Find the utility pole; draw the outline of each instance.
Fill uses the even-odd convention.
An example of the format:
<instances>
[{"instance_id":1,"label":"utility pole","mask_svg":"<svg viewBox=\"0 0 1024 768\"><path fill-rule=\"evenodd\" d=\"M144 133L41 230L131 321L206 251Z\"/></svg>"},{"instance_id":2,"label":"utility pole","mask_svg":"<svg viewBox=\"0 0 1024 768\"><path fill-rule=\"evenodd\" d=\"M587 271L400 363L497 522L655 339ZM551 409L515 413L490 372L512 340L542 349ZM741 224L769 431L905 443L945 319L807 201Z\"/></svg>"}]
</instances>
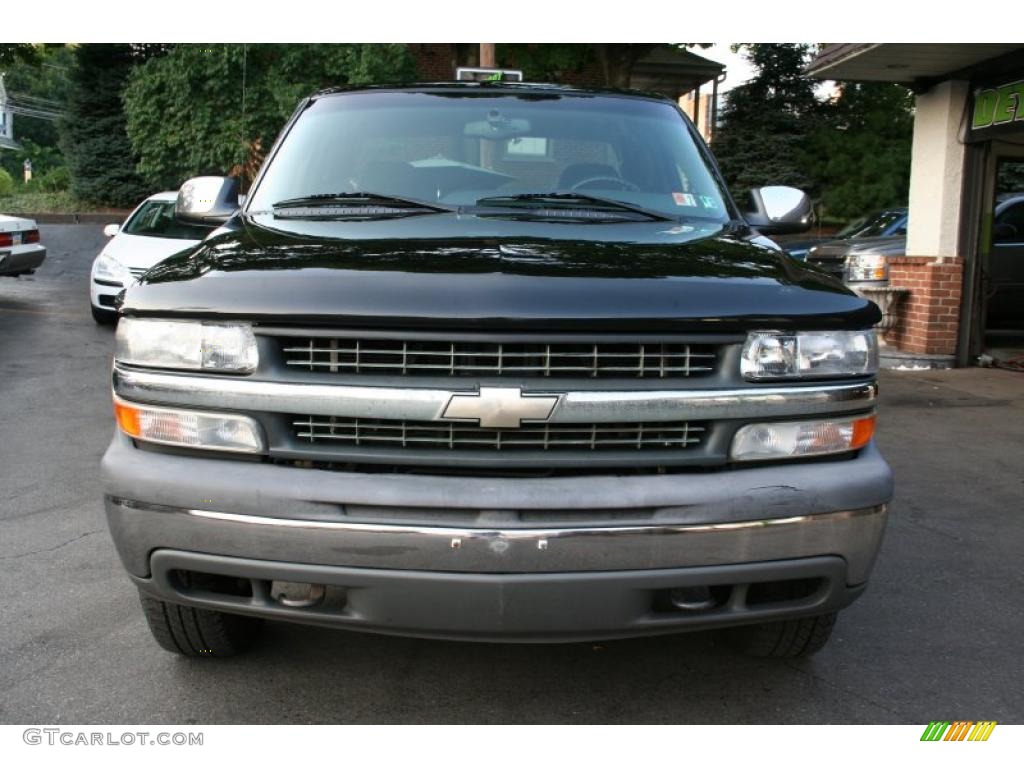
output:
<instances>
[{"instance_id":1,"label":"utility pole","mask_svg":"<svg viewBox=\"0 0 1024 768\"><path fill-rule=\"evenodd\" d=\"M492 68L496 67L495 43L479 43L479 66L483 68Z\"/></svg>"}]
</instances>

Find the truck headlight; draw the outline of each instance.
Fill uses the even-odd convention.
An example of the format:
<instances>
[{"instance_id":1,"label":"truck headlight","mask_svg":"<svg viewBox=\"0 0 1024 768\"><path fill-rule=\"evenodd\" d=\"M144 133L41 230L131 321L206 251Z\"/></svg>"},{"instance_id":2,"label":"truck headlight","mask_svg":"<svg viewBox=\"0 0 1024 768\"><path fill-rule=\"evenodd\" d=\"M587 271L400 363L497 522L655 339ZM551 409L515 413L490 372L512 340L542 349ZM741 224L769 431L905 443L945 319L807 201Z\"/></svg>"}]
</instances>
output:
<instances>
[{"instance_id":1,"label":"truck headlight","mask_svg":"<svg viewBox=\"0 0 1024 768\"><path fill-rule=\"evenodd\" d=\"M874 433L876 418L873 414L868 416L793 422L762 423L743 426L735 433L730 453L732 459L738 461L767 460L806 457L842 453L862 448L869 442Z\"/></svg>"},{"instance_id":2,"label":"truck headlight","mask_svg":"<svg viewBox=\"0 0 1024 768\"><path fill-rule=\"evenodd\" d=\"M855 331L773 332L755 332L749 333L741 355L741 373L746 380L755 381L790 378L810 378L872 375L877 372L878 362L877 338L874 329Z\"/></svg>"},{"instance_id":3,"label":"truck headlight","mask_svg":"<svg viewBox=\"0 0 1024 768\"><path fill-rule=\"evenodd\" d=\"M94 268L93 279L117 283L123 286L129 285L133 279L131 274L128 268L112 256L105 254L101 254L96 260Z\"/></svg>"},{"instance_id":4,"label":"truck headlight","mask_svg":"<svg viewBox=\"0 0 1024 768\"><path fill-rule=\"evenodd\" d=\"M850 282L871 281L883 281L888 280L888 262L885 256L876 254L856 254L846 257L846 280Z\"/></svg>"},{"instance_id":5,"label":"truck headlight","mask_svg":"<svg viewBox=\"0 0 1024 768\"><path fill-rule=\"evenodd\" d=\"M250 417L236 414L224 414L174 409L129 403L115 398L114 403L115 416L120 429L132 438L153 443L191 448L247 453L258 453L263 451L265 446L262 431L256 421Z\"/></svg>"},{"instance_id":6,"label":"truck headlight","mask_svg":"<svg viewBox=\"0 0 1024 768\"><path fill-rule=\"evenodd\" d=\"M151 367L243 373L250 373L257 369L258 353L255 337L250 324L148 319L125 317L118 324L114 356L116 362L131 365Z\"/></svg>"}]
</instances>

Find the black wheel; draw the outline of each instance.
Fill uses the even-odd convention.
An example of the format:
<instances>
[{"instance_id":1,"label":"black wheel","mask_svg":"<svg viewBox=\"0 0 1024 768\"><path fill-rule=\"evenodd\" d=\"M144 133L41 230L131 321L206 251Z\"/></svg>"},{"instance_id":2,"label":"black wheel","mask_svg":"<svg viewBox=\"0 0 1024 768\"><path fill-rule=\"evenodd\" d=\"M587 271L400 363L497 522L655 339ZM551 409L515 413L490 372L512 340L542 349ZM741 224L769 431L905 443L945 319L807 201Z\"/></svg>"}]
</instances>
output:
<instances>
[{"instance_id":1,"label":"black wheel","mask_svg":"<svg viewBox=\"0 0 1024 768\"><path fill-rule=\"evenodd\" d=\"M117 323L117 312L99 309L91 305L91 313L95 322L100 325L113 325Z\"/></svg>"},{"instance_id":2,"label":"black wheel","mask_svg":"<svg viewBox=\"0 0 1024 768\"><path fill-rule=\"evenodd\" d=\"M252 645L258 636L263 623L260 619L170 603L145 595L140 595L141 602L151 633L161 647L168 651L189 657L228 657L242 652Z\"/></svg>"},{"instance_id":3,"label":"black wheel","mask_svg":"<svg viewBox=\"0 0 1024 768\"><path fill-rule=\"evenodd\" d=\"M730 646L748 655L766 658L793 658L810 656L824 648L830 638L837 616L836 612L816 616L733 628L725 630L725 638Z\"/></svg>"}]
</instances>

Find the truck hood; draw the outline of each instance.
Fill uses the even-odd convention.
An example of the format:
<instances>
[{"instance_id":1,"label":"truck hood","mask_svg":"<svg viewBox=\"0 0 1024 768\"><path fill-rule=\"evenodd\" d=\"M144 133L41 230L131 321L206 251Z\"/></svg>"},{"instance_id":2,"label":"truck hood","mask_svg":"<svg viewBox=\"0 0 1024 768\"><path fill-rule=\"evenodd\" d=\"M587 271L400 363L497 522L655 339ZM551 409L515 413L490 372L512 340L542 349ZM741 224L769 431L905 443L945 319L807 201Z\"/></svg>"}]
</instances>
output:
<instances>
[{"instance_id":1,"label":"truck hood","mask_svg":"<svg viewBox=\"0 0 1024 768\"><path fill-rule=\"evenodd\" d=\"M127 291L122 308L125 314L233 318L281 324L421 327L582 329L614 331L638 329L733 331L755 328L865 328L880 320L879 309L816 269L793 260L783 252L750 240L750 232L714 224L680 225L662 222L617 224L533 223L445 215L376 222L296 222L256 216L235 220L195 248L165 260Z\"/></svg>"}]
</instances>

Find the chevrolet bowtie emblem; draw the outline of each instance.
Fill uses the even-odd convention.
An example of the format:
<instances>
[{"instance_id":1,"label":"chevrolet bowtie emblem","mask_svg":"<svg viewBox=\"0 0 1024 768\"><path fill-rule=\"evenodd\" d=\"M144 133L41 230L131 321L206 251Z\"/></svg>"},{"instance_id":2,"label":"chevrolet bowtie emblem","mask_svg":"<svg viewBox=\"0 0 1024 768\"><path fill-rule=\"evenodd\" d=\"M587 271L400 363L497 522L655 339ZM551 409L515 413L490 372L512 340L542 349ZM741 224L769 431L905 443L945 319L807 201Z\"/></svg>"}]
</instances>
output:
<instances>
[{"instance_id":1,"label":"chevrolet bowtie emblem","mask_svg":"<svg viewBox=\"0 0 1024 768\"><path fill-rule=\"evenodd\" d=\"M559 399L558 395L524 395L519 388L499 388L481 387L478 394L453 394L450 399L442 415L443 419L462 420L477 420L481 427L496 428L519 428L523 420L544 421L550 416Z\"/></svg>"}]
</instances>

